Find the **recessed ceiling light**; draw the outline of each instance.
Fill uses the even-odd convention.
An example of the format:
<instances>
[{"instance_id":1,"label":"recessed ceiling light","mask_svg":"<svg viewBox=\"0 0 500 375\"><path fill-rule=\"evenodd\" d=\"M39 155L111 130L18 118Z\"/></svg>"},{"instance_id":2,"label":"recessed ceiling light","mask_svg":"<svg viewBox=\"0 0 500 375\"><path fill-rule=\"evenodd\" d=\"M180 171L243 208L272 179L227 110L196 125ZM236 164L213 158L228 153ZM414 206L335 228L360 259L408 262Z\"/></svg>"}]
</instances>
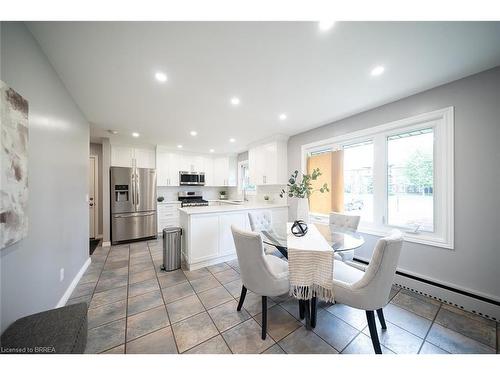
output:
<instances>
[{"instance_id":1,"label":"recessed ceiling light","mask_svg":"<svg viewBox=\"0 0 500 375\"><path fill-rule=\"evenodd\" d=\"M318 22L318 26L321 31L326 31L330 29L334 26L335 22L336 21L328 20L323 20Z\"/></svg>"},{"instance_id":2,"label":"recessed ceiling light","mask_svg":"<svg viewBox=\"0 0 500 375\"><path fill-rule=\"evenodd\" d=\"M232 97L231 100L230 99L232 105L235 106L239 105L240 103L240 99L237 97Z\"/></svg>"},{"instance_id":3,"label":"recessed ceiling light","mask_svg":"<svg viewBox=\"0 0 500 375\"><path fill-rule=\"evenodd\" d=\"M191 131L190 132L191 137L192 136L196 136L198 134L197 131L193 131L195 130Z\"/></svg>"},{"instance_id":4,"label":"recessed ceiling light","mask_svg":"<svg viewBox=\"0 0 500 375\"><path fill-rule=\"evenodd\" d=\"M136 132L133 132L131 135L136 138L140 136L140 134Z\"/></svg>"},{"instance_id":5,"label":"recessed ceiling light","mask_svg":"<svg viewBox=\"0 0 500 375\"><path fill-rule=\"evenodd\" d=\"M231 138L230 137L229 142L234 143L236 141L235 138Z\"/></svg>"},{"instance_id":6,"label":"recessed ceiling light","mask_svg":"<svg viewBox=\"0 0 500 375\"><path fill-rule=\"evenodd\" d=\"M385 69L384 66L376 66L376 67L372 69L371 74L373 76L378 76L384 73Z\"/></svg>"},{"instance_id":7,"label":"recessed ceiling light","mask_svg":"<svg viewBox=\"0 0 500 375\"><path fill-rule=\"evenodd\" d=\"M283 113L279 115L279 119L283 121L287 119L287 115L284 113Z\"/></svg>"},{"instance_id":8,"label":"recessed ceiling light","mask_svg":"<svg viewBox=\"0 0 500 375\"><path fill-rule=\"evenodd\" d=\"M214 153L216 151L214 149L210 149L209 151L210 153Z\"/></svg>"},{"instance_id":9,"label":"recessed ceiling light","mask_svg":"<svg viewBox=\"0 0 500 375\"><path fill-rule=\"evenodd\" d=\"M118 131L110 129L108 131L109 133L114 135L118 134Z\"/></svg>"},{"instance_id":10,"label":"recessed ceiling light","mask_svg":"<svg viewBox=\"0 0 500 375\"><path fill-rule=\"evenodd\" d=\"M161 72L157 72L155 75L156 80L163 83L167 81L167 75L165 73Z\"/></svg>"},{"instance_id":11,"label":"recessed ceiling light","mask_svg":"<svg viewBox=\"0 0 500 375\"><path fill-rule=\"evenodd\" d=\"M183 147L184 146L180 144L176 146L178 147L176 148L182 149Z\"/></svg>"}]
</instances>

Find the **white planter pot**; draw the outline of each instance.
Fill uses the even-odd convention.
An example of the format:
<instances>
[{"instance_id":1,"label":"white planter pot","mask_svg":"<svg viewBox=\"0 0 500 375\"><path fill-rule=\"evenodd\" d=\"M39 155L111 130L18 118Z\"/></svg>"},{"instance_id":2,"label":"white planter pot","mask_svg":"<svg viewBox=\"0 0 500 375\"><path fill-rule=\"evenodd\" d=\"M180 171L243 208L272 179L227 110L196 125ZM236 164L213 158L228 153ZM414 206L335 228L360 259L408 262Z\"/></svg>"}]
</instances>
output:
<instances>
[{"instance_id":1,"label":"white planter pot","mask_svg":"<svg viewBox=\"0 0 500 375\"><path fill-rule=\"evenodd\" d=\"M293 198L291 206L292 210L293 219L296 220L302 220L307 223L309 222L309 206L308 199L306 198Z\"/></svg>"}]
</instances>

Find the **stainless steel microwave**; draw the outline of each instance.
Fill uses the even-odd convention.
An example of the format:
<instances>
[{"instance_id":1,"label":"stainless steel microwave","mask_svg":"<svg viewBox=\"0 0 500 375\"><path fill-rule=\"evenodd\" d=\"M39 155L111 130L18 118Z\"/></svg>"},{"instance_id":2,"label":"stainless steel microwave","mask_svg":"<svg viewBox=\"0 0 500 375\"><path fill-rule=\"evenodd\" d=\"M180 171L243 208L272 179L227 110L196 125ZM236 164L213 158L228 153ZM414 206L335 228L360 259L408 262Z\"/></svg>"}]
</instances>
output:
<instances>
[{"instance_id":1,"label":"stainless steel microwave","mask_svg":"<svg viewBox=\"0 0 500 375\"><path fill-rule=\"evenodd\" d=\"M205 184L205 173L203 172L194 172L180 171L179 174L179 184L181 185L200 186L204 186Z\"/></svg>"}]
</instances>

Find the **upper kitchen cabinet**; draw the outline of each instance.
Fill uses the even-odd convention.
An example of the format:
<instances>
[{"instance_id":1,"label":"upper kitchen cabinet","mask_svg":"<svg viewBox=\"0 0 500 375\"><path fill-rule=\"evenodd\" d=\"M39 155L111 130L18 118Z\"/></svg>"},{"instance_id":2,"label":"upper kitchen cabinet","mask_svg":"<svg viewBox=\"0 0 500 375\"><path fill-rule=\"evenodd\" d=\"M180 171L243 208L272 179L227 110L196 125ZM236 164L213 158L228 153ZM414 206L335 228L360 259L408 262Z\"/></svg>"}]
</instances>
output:
<instances>
[{"instance_id":1,"label":"upper kitchen cabinet","mask_svg":"<svg viewBox=\"0 0 500 375\"><path fill-rule=\"evenodd\" d=\"M175 152L159 146L157 148L157 174L158 186L179 186L179 171L194 172L205 172L205 186L236 186L237 182L237 167L236 156L227 156L213 157L208 155L184 152Z\"/></svg>"},{"instance_id":2,"label":"upper kitchen cabinet","mask_svg":"<svg viewBox=\"0 0 500 375\"><path fill-rule=\"evenodd\" d=\"M158 147L156 156L157 160L157 186L179 186L179 171L185 170L182 164L182 158L180 154L170 151Z\"/></svg>"},{"instance_id":3,"label":"upper kitchen cabinet","mask_svg":"<svg viewBox=\"0 0 500 375\"><path fill-rule=\"evenodd\" d=\"M126 167L149 168L156 168L156 158L155 151L151 149L141 148L136 148L128 146L112 145L111 148L111 166Z\"/></svg>"},{"instance_id":4,"label":"upper kitchen cabinet","mask_svg":"<svg viewBox=\"0 0 500 375\"><path fill-rule=\"evenodd\" d=\"M257 144L249 148L249 166L250 182L255 185L285 185L287 182L287 173L288 169L287 164L287 138L279 138L261 144Z\"/></svg>"},{"instance_id":5,"label":"upper kitchen cabinet","mask_svg":"<svg viewBox=\"0 0 500 375\"><path fill-rule=\"evenodd\" d=\"M237 186L237 158L232 156L223 156L214 158L213 163L213 186Z\"/></svg>"}]
</instances>

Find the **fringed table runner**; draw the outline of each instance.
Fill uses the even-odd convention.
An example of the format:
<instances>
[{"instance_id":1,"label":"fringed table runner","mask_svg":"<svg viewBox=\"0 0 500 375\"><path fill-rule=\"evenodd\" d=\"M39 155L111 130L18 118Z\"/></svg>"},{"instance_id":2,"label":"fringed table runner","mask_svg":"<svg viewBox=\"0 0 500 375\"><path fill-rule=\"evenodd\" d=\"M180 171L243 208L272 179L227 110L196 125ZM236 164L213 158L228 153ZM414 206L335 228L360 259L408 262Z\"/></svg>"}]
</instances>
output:
<instances>
[{"instance_id":1,"label":"fringed table runner","mask_svg":"<svg viewBox=\"0 0 500 375\"><path fill-rule=\"evenodd\" d=\"M306 235L302 237L296 237L291 232L291 227L293 223L287 223L288 262L289 266L290 295L298 299L308 300L315 297L327 302L334 302L333 287L332 279L333 277L334 253L332 248L313 223L308 224L308 231Z\"/></svg>"}]
</instances>

